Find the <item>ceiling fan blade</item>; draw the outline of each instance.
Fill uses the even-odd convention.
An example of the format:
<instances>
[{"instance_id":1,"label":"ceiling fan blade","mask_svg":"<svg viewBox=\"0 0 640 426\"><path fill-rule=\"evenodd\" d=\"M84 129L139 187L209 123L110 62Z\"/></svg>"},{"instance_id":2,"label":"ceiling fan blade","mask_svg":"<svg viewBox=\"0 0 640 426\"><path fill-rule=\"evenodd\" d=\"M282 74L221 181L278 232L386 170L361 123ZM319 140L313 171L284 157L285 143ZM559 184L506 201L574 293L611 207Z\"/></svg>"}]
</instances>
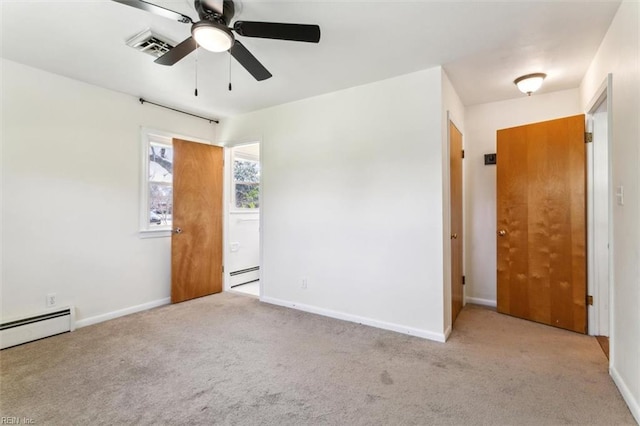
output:
<instances>
[{"instance_id":1,"label":"ceiling fan blade","mask_svg":"<svg viewBox=\"0 0 640 426\"><path fill-rule=\"evenodd\" d=\"M273 76L237 39L230 50L230 53L256 80L261 81L269 78Z\"/></svg>"},{"instance_id":2,"label":"ceiling fan blade","mask_svg":"<svg viewBox=\"0 0 640 426\"><path fill-rule=\"evenodd\" d=\"M244 21L236 21L233 28L236 33L242 36L296 41L318 43L320 39L320 27L316 25L295 24L266 22Z\"/></svg>"},{"instance_id":3,"label":"ceiling fan blade","mask_svg":"<svg viewBox=\"0 0 640 426\"><path fill-rule=\"evenodd\" d=\"M184 23L193 23L192 19L185 15L179 13L162 7L142 0L112 0L112 1L126 5L136 8L170 19L178 21Z\"/></svg>"},{"instance_id":4,"label":"ceiling fan blade","mask_svg":"<svg viewBox=\"0 0 640 426\"><path fill-rule=\"evenodd\" d=\"M197 48L197 43L191 36L182 42L154 61L156 63L163 65L173 65L182 59L193 51Z\"/></svg>"}]
</instances>

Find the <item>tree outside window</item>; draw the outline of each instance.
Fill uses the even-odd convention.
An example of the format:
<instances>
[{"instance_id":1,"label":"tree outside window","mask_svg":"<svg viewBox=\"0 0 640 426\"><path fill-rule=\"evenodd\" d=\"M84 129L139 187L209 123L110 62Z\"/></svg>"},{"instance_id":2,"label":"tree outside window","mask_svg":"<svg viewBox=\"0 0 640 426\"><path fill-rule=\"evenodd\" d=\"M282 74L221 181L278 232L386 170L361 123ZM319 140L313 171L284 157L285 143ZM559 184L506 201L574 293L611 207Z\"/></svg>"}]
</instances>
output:
<instances>
[{"instance_id":1,"label":"tree outside window","mask_svg":"<svg viewBox=\"0 0 640 426\"><path fill-rule=\"evenodd\" d=\"M236 157L234 161L233 173L234 181L235 207L238 209L259 209L260 181L260 166L257 161Z\"/></svg>"},{"instance_id":2,"label":"tree outside window","mask_svg":"<svg viewBox=\"0 0 640 426\"><path fill-rule=\"evenodd\" d=\"M149 174L148 180L149 188L148 204L149 214L149 225L162 226L171 226L172 222L173 182L173 147L169 145L164 145L153 143L149 143L149 162L148 166Z\"/></svg>"}]
</instances>

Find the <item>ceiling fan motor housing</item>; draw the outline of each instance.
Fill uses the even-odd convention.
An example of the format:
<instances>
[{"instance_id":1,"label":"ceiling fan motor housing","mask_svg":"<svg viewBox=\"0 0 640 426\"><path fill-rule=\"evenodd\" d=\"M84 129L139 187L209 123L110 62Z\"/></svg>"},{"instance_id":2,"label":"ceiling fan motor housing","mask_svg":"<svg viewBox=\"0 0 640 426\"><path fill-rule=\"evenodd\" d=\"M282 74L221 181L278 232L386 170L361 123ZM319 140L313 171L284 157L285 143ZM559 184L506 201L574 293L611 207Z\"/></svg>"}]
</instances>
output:
<instances>
[{"instance_id":1,"label":"ceiling fan motor housing","mask_svg":"<svg viewBox=\"0 0 640 426\"><path fill-rule=\"evenodd\" d=\"M194 7L198 14L201 20L212 21L227 26L235 14L235 7L232 0L224 0L222 13L216 10L209 8L204 0L194 0Z\"/></svg>"}]
</instances>

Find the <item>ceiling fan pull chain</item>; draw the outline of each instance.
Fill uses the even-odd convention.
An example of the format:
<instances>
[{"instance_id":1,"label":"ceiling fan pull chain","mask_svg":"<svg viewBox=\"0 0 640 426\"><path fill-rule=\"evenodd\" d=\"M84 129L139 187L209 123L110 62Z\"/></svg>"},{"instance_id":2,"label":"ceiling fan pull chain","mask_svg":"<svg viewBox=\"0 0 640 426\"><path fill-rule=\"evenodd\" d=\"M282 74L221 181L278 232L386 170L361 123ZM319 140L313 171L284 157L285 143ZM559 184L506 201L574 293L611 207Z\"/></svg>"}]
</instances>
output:
<instances>
[{"instance_id":1,"label":"ceiling fan pull chain","mask_svg":"<svg viewBox=\"0 0 640 426\"><path fill-rule=\"evenodd\" d=\"M229 81L228 90L231 91L232 91L231 74L231 53L229 53Z\"/></svg>"},{"instance_id":2,"label":"ceiling fan pull chain","mask_svg":"<svg viewBox=\"0 0 640 426\"><path fill-rule=\"evenodd\" d=\"M194 94L197 98L198 94L198 87L197 89L198 81L198 46L196 43L196 49L195 68L195 89Z\"/></svg>"}]
</instances>

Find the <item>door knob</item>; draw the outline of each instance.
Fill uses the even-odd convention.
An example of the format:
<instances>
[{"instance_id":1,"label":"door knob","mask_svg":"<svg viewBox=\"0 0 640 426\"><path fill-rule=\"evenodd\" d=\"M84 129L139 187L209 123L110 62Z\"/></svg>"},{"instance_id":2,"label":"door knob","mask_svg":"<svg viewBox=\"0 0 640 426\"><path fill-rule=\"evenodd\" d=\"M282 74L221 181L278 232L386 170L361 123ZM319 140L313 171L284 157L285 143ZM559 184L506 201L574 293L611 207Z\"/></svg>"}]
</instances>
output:
<instances>
[{"instance_id":1,"label":"door knob","mask_svg":"<svg viewBox=\"0 0 640 426\"><path fill-rule=\"evenodd\" d=\"M455 233L451 235L451 239L457 239L458 235L457 237L457 233Z\"/></svg>"},{"instance_id":2,"label":"door knob","mask_svg":"<svg viewBox=\"0 0 640 426\"><path fill-rule=\"evenodd\" d=\"M181 228L178 227L173 230L173 232L177 234L181 234L183 232Z\"/></svg>"},{"instance_id":3,"label":"door knob","mask_svg":"<svg viewBox=\"0 0 640 426\"><path fill-rule=\"evenodd\" d=\"M499 236L505 236L507 234L506 230L499 230L498 233Z\"/></svg>"}]
</instances>

